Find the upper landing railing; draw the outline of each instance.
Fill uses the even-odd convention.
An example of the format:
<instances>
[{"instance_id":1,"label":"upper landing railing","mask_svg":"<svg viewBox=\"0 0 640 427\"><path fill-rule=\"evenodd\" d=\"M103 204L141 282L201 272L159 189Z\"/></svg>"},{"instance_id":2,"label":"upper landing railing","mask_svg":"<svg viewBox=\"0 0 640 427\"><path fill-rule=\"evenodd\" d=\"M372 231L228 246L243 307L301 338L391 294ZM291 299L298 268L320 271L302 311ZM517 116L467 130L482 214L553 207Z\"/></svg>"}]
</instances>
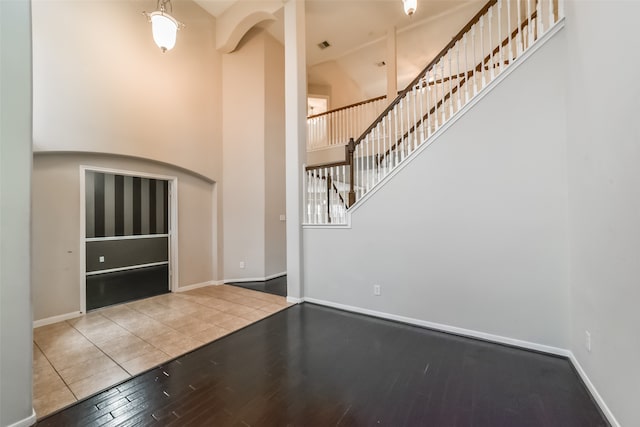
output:
<instances>
[{"instance_id":1,"label":"upper landing railing","mask_svg":"<svg viewBox=\"0 0 640 427\"><path fill-rule=\"evenodd\" d=\"M351 207L429 139L439 129L520 57L564 16L563 0L490 0L425 68L373 122L357 137L353 137L345 149L345 161L305 168L305 190L305 224L345 224L347 219L347 209Z\"/></svg>"},{"instance_id":2,"label":"upper landing railing","mask_svg":"<svg viewBox=\"0 0 640 427\"><path fill-rule=\"evenodd\" d=\"M339 145L346 145L353 136L361 134L380 114L387 105L386 96L382 96L328 111L320 114L309 116L307 119L307 149L311 150Z\"/></svg>"}]
</instances>

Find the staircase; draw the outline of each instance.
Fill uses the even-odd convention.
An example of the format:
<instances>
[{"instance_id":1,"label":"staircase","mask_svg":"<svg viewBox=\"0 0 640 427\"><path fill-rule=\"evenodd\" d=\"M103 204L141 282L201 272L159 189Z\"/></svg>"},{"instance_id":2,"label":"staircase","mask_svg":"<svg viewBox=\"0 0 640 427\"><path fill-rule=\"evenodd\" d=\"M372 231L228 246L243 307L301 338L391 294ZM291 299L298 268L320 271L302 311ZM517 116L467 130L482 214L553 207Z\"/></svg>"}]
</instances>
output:
<instances>
[{"instance_id":1,"label":"staircase","mask_svg":"<svg viewBox=\"0 0 640 427\"><path fill-rule=\"evenodd\" d=\"M563 0L490 0L458 33L405 89L364 129L363 120L387 101L384 97L309 118L308 149L315 149L325 146L344 145L345 154L344 161L306 167L304 174L304 223L308 225L347 225L349 220L349 211L368 194L389 179L392 172L434 141L442 131L485 92L489 90L501 75L512 66L563 18Z\"/></svg>"}]
</instances>

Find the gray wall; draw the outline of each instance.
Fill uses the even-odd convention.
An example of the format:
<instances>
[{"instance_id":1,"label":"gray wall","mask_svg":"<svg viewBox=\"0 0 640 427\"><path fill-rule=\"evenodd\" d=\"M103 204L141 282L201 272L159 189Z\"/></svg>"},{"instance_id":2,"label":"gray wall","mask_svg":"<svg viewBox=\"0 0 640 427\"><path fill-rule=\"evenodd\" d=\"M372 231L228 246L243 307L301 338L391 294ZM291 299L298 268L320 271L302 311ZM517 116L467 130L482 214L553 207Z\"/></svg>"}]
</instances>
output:
<instances>
[{"instance_id":1,"label":"gray wall","mask_svg":"<svg viewBox=\"0 0 640 427\"><path fill-rule=\"evenodd\" d=\"M228 281L254 279L259 280L286 270L286 234L285 225L278 217L285 212L284 153L284 55L283 46L262 29L254 28L245 35L237 50L223 56L223 71L225 82L222 94L224 113L223 117L224 189L224 279ZM240 268L240 262L246 263L244 268Z\"/></svg>"},{"instance_id":2,"label":"gray wall","mask_svg":"<svg viewBox=\"0 0 640 427\"><path fill-rule=\"evenodd\" d=\"M572 1L567 3L567 74L568 100L569 206L571 257L571 350L622 426L640 426L638 399L640 395L640 311L637 306L640 301L640 133L640 85L638 81L640 42L637 19L640 14L640 3L629 1ZM589 353L585 347L585 330L591 333L592 349ZM609 71L602 71L605 61L612 65Z\"/></svg>"},{"instance_id":3,"label":"gray wall","mask_svg":"<svg viewBox=\"0 0 640 427\"><path fill-rule=\"evenodd\" d=\"M30 202L32 113L31 108L31 48L30 3L25 0L0 2L0 204L2 210L0 216L0 426L7 426L21 422L29 425L35 421L32 405L32 334L30 288Z\"/></svg>"},{"instance_id":4,"label":"gray wall","mask_svg":"<svg viewBox=\"0 0 640 427\"><path fill-rule=\"evenodd\" d=\"M34 320L38 320L79 311L80 307L80 165L102 167L167 176L177 176L178 182L178 274L179 287L202 283L221 278L217 262L220 251L217 235L217 197L214 183L205 178L175 167L146 160L127 157L89 154L55 153L46 154L34 154L33 183L33 222L32 283L34 310Z\"/></svg>"},{"instance_id":5,"label":"gray wall","mask_svg":"<svg viewBox=\"0 0 640 427\"><path fill-rule=\"evenodd\" d=\"M305 296L318 299L559 348L568 348L568 328L567 233L564 71L565 36L562 32L525 62L421 154L353 213L351 229L304 229ZM382 296L373 296L373 284L382 285Z\"/></svg>"}]
</instances>

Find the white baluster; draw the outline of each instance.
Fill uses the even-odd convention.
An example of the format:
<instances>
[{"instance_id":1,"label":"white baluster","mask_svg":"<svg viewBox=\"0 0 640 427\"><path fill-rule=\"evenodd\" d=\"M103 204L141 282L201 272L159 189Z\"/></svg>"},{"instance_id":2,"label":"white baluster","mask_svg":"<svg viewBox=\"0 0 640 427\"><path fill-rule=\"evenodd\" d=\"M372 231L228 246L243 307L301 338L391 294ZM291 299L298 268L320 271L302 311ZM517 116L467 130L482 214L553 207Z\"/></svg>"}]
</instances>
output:
<instances>
[{"instance_id":1,"label":"white baluster","mask_svg":"<svg viewBox=\"0 0 640 427\"><path fill-rule=\"evenodd\" d=\"M467 33L463 34L464 58L464 63L465 83L464 87L465 97L465 105L469 100L469 93L468 89L469 85L469 79L472 78L471 76L475 77L475 70L471 70L471 75L469 75L470 70L468 64L468 51L467 47L468 47Z\"/></svg>"},{"instance_id":2,"label":"white baluster","mask_svg":"<svg viewBox=\"0 0 640 427\"><path fill-rule=\"evenodd\" d=\"M427 137L428 139L431 135L431 82L428 81L431 79L430 74L430 70L427 70L425 77L427 85L427 89L426 90L427 94L426 99L427 97L427 115L426 113L427 119Z\"/></svg>"},{"instance_id":3,"label":"white baluster","mask_svg":"<svg viewBox=\"0 0 640 427\"><path fill-rule=\"evenodd\" d=\"M457 111L461 110L462 105L461 100L461 86L460 63L460 48L461 40L458 40L455 45L456 51L456 82L457 90L456 88L457 98Z\"/></svg>"},{"instance_id":4,"label":"white baluster","mask_svg":"<svg viewBox=\"0 0 640 427\"><path fill-rule=\"evenodd\" d=\"M386 169L384 165L385 163L386 165L387 157L387 119L386 117L381 121L382 127L382 132L383 136L382 145L382 151L381 163L380 167L382 168L382 179L386 174ZM382 161L384 161L383 165Z\"/></svg>"},{"instance_id":5,"label":"white baluster","mask_svg":"<svg viewBox=\"0 0 640 427\"><path fill-rule=\"evenodd\" d=\"M420 122L420 135L419 146L423 143L425 139L425 129L424 127L425 123L424 106L424 102L425 84L426 82L424 78L420 80L419 94L420 92L420 116L419 114Z\"/></svg>"},{"instance_id":6,"label":"white baluster","mask_svg":"<svg viewBox=\"0 0 640 427\"><path fill-rule=\"evenodd\" d=\"M442 96L441 103L441 108L442 118L441 122L443 126L446 121L446 117L445 98L446 98L445 91L444 74L445 76L444 67L444 61L442 57L439 62L440 63L441 85L441 92Z\"/></svg>"},{"instance_id":7,"label":"white baluster","mask_svg":"<svg viewBox=\"0 0 640 427\"><path fill-rule=\"evenodd\" d=\"M551 28L555 22L554 11L554 0L548 0L547 6L548 8L548 27Z\"/></svg>"},{"instance_id":8,"label":"white baluster","mask_svg":"<svg viewBox=\"0 0 640 427\"><path fill-rule=\"evenodd\" d=\"M491 7L488 12L488 26L489 48L489 61L488 65L490 69L490 81L494 80L495 74L494 66L495 64L493 52L494 48L493 49L492 34L493 7Z\"/></svg>"},{"instance_id":9,"label":"white baluster","mask_svg":"<svg viewBox=\"0 0 640 427\"><path fill-rule=\"evenodd\" d=\"M416 149L418 145L418 131L417 108L417 90L415 84L412 89L413 101L413 140L414 142L412 151Z\"/></svg>"},{"instance_id":10,"label":"white baluster","mask_svg":"<svg viewBox=\"0 0 640 427\"><path fill-rule=\"evenodd\" d=\"M532 19L531 4L531 0L527 0L527 20L528 26L527 24L528 33L527 48L529 48L532 44L534 40L533 31L533 27L531 17Z\"/></svg>"},{"instance_id":11,"label":"white baluster","mask_svg":"<svg viewBox=\"0 0 640 427\"><path fill-rule=\"evenodd\" d=\"M502 71L504 63L504 56L502 44L503 39L502 30L502 0L498 0L497 6L498 28L498 34L499 66L497 71L499 75Z\"/></svg>"},{"instance_id":12,"label":"white baluster","mask_svg":"<svg viewBox=\"0 0 640 427\"><path fill-rule=\"evenodd\" d=\"M507 29L508 45L508 59L510 65L511 63L513 58L512 43L512 39L511 34L512 36L511 17L511 0L507 0L507 23L508 31Z\"/></svg>"},{"instance_id":13,"label":"white baluster","mask_svg":"<svg viewBox=\"0 0 640 427\"><path fill-rule=\"evenodd\" d=\"M558 20L559 20L565 16L564 11L564 0L558 0Z\"/></svg>"},{"instance_id":14,"label":"white baluster","mask_svg":"<svg viewBox=\"0 0 640 427\"><path fill-rule=\"evenodd\" d=\"M473 56L472 57L473 61L472 65L473 69L473 89L474 97L478 92L477 82L476 67L477 63L476 56L476 28L477 24L473 24L472 27L471 31L472 45ZM482 69L480 69L481 73Z\"/></svg>"},{"instance_id":15,"label":"white baluster","mask_svg":"<svg viewBox=\"0 0 640 427\"><path fill-rule=\"evenodd\" d=\"M328 186L330 170L328 168L324 168L324 174L323 172L324 179L322 183L323 190L323 195L324 207L323 211L325 216L325 220L324 223L326 224L330 222L329 212L330 210L330 192Z\"/></svg>"},{"instance_id":16,"label":"white baluster","mask_svg":"<svg viewBox=\"0 0 640 427\"><path fill-rule=\"evenodd\" d=\"M392 140L391 141L391 148L394 152L394 158L395 158L393 167L396 168L395 167L398 163L398 148L396 142L397 142L398 128L398 108L397 103L393 108L394 130L394 136Z\"/></svg>"},{"instance_id":17,"label":"white baluster","mask_svg":"<svg viewBox=\"0 0 640 427\"><path fill-rule=\"evenodd\" d=\"M543 14L542 9L542 1L540 0L536 0L536 11L537 15L536 26L536 39L540 39L539 38L544 32Z\"/></svg>"},{"instance_id":18,"label":"white baluster","mask_svg":"<svg viewBox=\"0 0 640 427\"><path fill-rule=\"evenodd\" d=\"M517 16L518 14L517 23L517 36L516 40L517 44L517 53L516 58L520 56L524 49L524 38L522 34L523 27L522 29L523 18L521 10L521 0L517 0L516 5L517 3Z\"/></svg>"},{"instance_id":19,"label":"white baluster","mask_svg":"<svg viewBox=\"0 0 640 427\"><path fill-rule=\"evenodd\" d=\"M453 109L453 103L454 99L453 95L452 78L452 50L449 50L446 54L448 57L448 62L449 68L448 72L449 80L449 116L450 118L453 114L454 110Z\"/></svg>"},{"instance_id":20,"label":"white baluster","mask_svg":"<svg viewBox=\"0 0 640 427\"><path fill-rule=\"evenodd\" d=\"M481 75L482 88L486 87L485 67L484 64L485 53L484 55L485 50L484 39L484 20L486 15L483 15L480 19L479 23L480 25L480 41L481 49L480 53Z\"/></svg>"}]
</instances>

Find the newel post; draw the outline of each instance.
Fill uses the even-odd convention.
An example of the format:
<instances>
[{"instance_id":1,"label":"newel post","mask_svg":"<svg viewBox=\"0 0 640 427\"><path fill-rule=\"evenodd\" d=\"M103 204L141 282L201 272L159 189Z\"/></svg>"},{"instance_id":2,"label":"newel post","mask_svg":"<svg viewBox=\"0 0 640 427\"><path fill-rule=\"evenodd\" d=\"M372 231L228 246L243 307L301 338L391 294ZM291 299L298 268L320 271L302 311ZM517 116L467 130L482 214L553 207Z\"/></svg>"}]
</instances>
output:
<instances>
[{"instance_id":1,"label":"newel post","mask_svg":"<svg viewBox=\"0 0 640 427\"><path fill-rule=\"evenodd\" d=\"M349 164L350 184L349 182L350 187L348 197L348 208L355 204L356 198L354 187L354 162L355 142L353 138L350 138L349 142L346 146L346 158Z\"/></svg>"}]
</instances>

